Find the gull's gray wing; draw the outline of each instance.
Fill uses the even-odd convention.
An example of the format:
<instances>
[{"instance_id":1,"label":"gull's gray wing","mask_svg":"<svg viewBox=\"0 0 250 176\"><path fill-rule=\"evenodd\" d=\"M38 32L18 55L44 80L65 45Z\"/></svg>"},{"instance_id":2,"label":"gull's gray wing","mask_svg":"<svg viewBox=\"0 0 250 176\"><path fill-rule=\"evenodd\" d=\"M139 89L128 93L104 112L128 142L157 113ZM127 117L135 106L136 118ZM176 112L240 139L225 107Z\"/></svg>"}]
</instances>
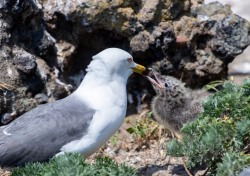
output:
<instances>
[{"instance_id":1,"label":"gull's gray wing","mask_svg":"<svg viewBox=\"0 0 250 176\"><path fill-rule=\"evenodd\" d=\"M0 128L0 166L16 166L23 165L28 162L41 162L47 160L57 153L58 153L61 147L69 142L80 138L86 134L89 125L94 115L95 111L82 102L77 97L72 96L65 98L65 99L39 106L36 108L24 114L8 125L4 126Z\"/></svg>"}]
</instances>

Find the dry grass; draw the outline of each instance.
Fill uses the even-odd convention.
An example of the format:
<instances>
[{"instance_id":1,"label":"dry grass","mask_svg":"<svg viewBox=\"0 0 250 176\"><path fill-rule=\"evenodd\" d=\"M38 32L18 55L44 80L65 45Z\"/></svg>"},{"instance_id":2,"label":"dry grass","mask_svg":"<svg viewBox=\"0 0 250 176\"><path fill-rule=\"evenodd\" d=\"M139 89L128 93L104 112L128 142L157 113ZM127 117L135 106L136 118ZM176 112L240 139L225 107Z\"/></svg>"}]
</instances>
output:
<instances>
[{"instance_id":1,"label":"dry grass","mask_svg":"<svg viewBox=\"0 0 250 176\"><path fill-rule=\"evenodd\" d=\"M15 88L14 86L1 82L0 83L0 90L11 90Z\"/></svg>"}]
</instances>

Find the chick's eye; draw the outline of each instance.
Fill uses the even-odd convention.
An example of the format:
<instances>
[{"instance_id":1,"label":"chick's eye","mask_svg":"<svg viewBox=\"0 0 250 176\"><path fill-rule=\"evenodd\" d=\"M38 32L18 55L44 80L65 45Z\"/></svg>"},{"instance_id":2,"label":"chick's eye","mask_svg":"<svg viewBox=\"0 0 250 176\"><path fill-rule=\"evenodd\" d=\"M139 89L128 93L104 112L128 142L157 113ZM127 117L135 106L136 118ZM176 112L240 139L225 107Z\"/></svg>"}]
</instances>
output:
<instances>
[{"instance_id":1,"label":"chick's eye","mask_svg":"<svg viewBox=\"0 0 250 176\"><path fill-rule=\"evenodd\" d=\"M169 84L167 83L165 83L165 87L169 87Z\"/></svg>"},{"instance_id":2,"label":"chick's eye","mask_svg":"<svg viewBox=\"0 0 250 176\"><path fill-rule=\"evenodd\" d=\"M128 58L127 60L130 64L133 60L132 58Z\"/></svg>"}]
</instances>

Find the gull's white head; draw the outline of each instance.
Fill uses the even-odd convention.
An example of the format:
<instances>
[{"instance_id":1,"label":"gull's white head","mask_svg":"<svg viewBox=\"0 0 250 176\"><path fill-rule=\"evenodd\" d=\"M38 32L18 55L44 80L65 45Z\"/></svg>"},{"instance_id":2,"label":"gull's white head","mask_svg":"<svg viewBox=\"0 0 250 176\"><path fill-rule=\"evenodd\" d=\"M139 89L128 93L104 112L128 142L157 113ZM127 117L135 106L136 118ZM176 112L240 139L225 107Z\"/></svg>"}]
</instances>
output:
<instances>
[{"instance_id":1,"label":"gull's white head","mask_svg":"<svg viewBox=\"0 0 250 176\"><path fill-rule=\"evenodd\" d=\"M127 52L121 49L115 48L109 48L102 51L93 57L93 59L86 70L88 72L93 72L99 76L102 77L109 76L120 76L126 79L134 72L141 74L145 71L145 67L141 66L142 65L137 64L133 61L133 57Z\"/></svg>"}]
</instances>

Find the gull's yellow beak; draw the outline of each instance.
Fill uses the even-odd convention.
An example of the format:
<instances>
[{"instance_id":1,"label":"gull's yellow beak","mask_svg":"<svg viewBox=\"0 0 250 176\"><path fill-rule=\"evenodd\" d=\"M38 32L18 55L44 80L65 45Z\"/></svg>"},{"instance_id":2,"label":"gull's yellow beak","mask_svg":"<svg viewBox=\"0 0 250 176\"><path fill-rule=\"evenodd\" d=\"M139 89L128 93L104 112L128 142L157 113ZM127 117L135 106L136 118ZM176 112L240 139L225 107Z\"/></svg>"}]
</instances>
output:
<instances>
[{"instance_id":1,"label":"gull's yellow beak","mask_svg":"<svg viewBox=\"0 0 250 176\"><path fill-rule=\"evenodd\" d=\"M143 75L146 70L147 69L143 66L138 64L136 64L136 66L132 68L133 72L138 73L142 75Z\"/></svg>"}]
</instances>

